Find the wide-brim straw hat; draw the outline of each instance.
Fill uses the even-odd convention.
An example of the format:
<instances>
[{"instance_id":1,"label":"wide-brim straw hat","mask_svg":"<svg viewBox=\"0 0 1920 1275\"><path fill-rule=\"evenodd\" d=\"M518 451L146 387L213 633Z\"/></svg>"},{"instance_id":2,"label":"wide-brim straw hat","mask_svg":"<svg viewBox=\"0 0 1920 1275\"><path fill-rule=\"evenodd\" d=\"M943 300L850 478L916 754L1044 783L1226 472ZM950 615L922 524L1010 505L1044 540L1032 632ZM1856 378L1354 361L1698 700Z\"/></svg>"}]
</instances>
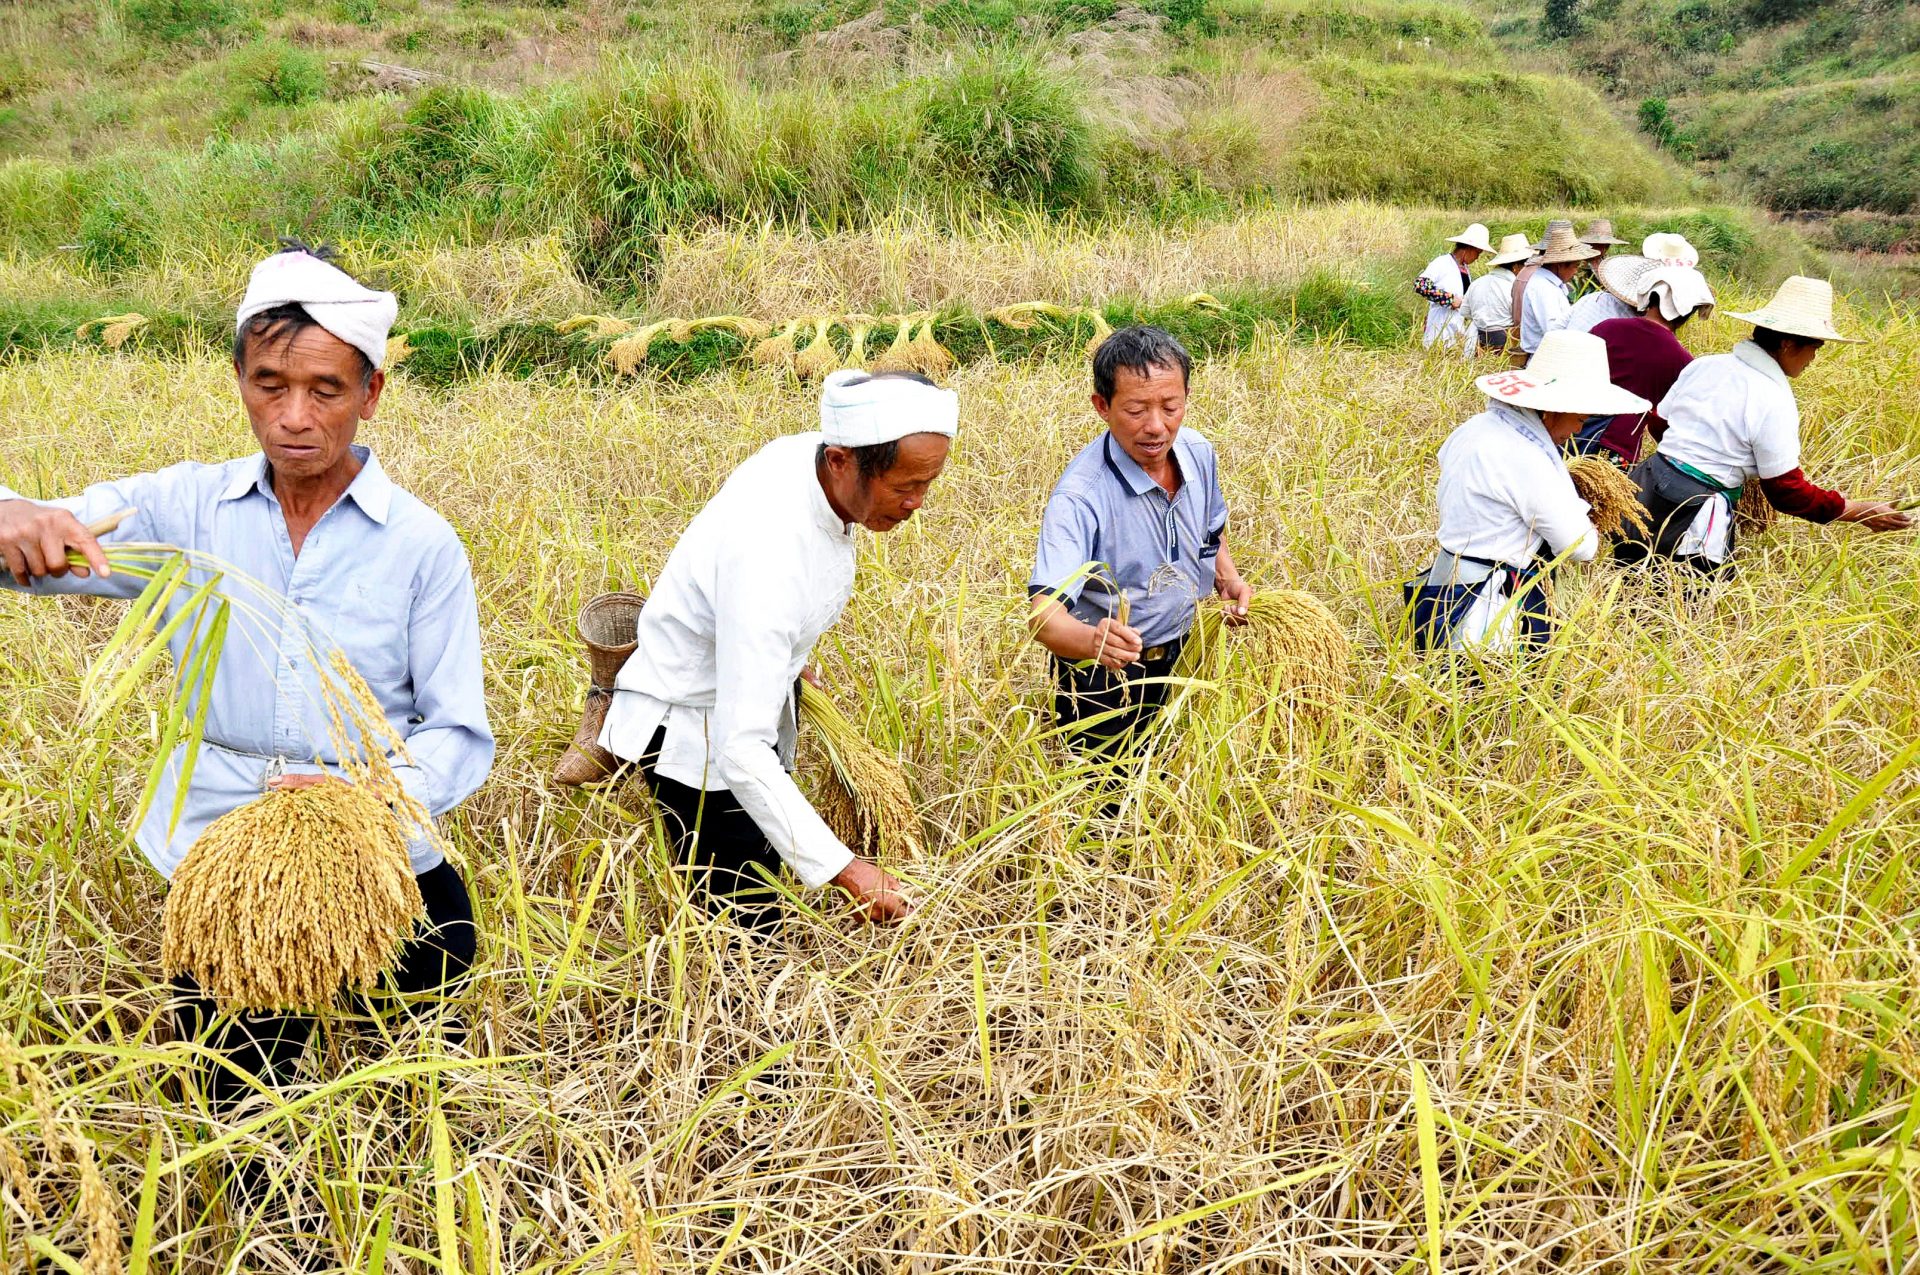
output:
<instances>
[{"instance_id":1,"label":"wide-brim straw hat","mask_svg":"<svg viewBox=\"0 0 1920 1275\"><path fill-rule=\"evenodd\" d=\"M1647 236L1643 242L1642 253L1646 258L1667 263L1695 267L1699 265L1700 253L1683 235L1671 232L1655 232Z\"/></svg>"},{"instance_id":2,"label":"wide-brim straw hat","mask_svg":"<svg viewBox=\"0 0 1920 1275\"><path fill-rule=\"evenodd\" d=\"M1844 343L1860 343L1861 339L1842 335L1833 325L1833 290L1829 281L1793 275L1784 281L1766 306L1754 312L1729 312L1729 317L1793 336Z\"/></svg>"},{"instance_id":3,"label":"wide-brim straw hat","mask_svg":"<svg viewBox=\"0 0 1920 1275\"><path fill-rule=\"evenodd\" d=\"M1493 373L1476 379L1475 386L1491 400L1540 411L1565 412L1587 415L1614 415L1643 412L1652 408L1649 400L1611 383L1606 342L1590 333L1576 333L1562 330L1548 333L1525 368Z\"/></svg>"},{"instance_id":4,"label":"wide-brim straw hat","mask_svg":"<svg viewBox=\"0 0 1920 1275\"><path fill-rule=\"evenodd\" d=\"M1590 222L1588 227L1578 235L1580 241L1589 245L1603 245L1614 246L1626 244L1628 241L1615 237L1611 219L1597 218Z\"/></svg>"},{"instance_id":5,"label":"wide-brim straw hat","mask_svg":"<svg viewBox=\"0 0 1920 1275\"><path fill-rule=\"evenodd\" d=\"M1477 222L1471 224L1459 234L1450 237L1449 242L1472 247L1484 252L1491 252L1492 248L1488 229L1485 225Z\"/></svg>"},{"instance_id":6,"label":"wide-brim straw hat","mask_svg":"<svg viewBox=\"0 0 1920 1275\"><path fill-rule=\"evenodd\" d=\"M1644 292L1641 281L1659 264L1643 256L1632 254L1613 254L1596 261L1592 269L1593 276L1603 290L1636 311L1644 306Z\"/></svg>"},{"instance_id":7,"label":"wide-brim straw hat","mask_svg":"<svg viewBox=\"0 0 1920 1275\"><path fill-rule=\"evenodd\" d=\"M1599 251L1575 237L1571 222L1558 221L1550 223L1547 233L1536 247L1535 254L1529 264L1544 265L1591 259L1600 255Z\"/></svg>"},{"instance_id":8,"label":"wide-brim straw hat","mask_svg":"<svg viewBox=\"0 0 1920 1275\"><path fill-rule=\"evenodd\" d=\"M1491 258L1490 266L1506 265L1526 260L1532 255L1535 248L1525 233L1513 233L1501 237L1497 253Z\"/></svg>"}]
</instances>

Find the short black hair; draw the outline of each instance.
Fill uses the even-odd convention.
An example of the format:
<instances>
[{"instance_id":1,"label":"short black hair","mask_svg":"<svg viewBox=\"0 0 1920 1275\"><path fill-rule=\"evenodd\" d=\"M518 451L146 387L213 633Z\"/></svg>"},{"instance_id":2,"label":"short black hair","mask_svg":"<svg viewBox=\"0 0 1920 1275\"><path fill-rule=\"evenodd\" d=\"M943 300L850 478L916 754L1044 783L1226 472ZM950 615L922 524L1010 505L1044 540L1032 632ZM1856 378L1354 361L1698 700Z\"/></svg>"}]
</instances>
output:
<instances>
[{"instance_id":1,"label":"short black hair","mask_svg":"<svg viewBox=\"0 0 1920 1275\"><path fill-rule=\"evenodd\" d=\"M845 447L855 459L858 472L865 481L889 471L897 461L899 446L898 439L887 442L862 446ZM919 372L902 370L873 373L849 378L842 384L849 386L858 386L877 380L906 380L937 389L937 383L929 377ZM816 450L816 464L823 464L828 444L822 442Z\"/></svg>"},{"instance_id":2,"label":"short black hair","mask_svg":"<svg viewBox=\"0 0 1920 1275\"><path fill-rule=\"evenodd\" d=\"M1176 338L1161 328L1148 325L1136 325L1116 330L1104 340L1093 356L1093 382L1095 395L1110 401L1115 389L1117 371L1123 368L1145 378L1154 369L1179 368L1184 386L1189 384L1192 360L1189 354Z\"/></svg>"},{"instance_id":3,"label":"short black hair","mask_svg":"<svg viewBox=\"0 0 1920 1275\"><path fill-rule=\"evenodd\" d=\"M232 348L233 362L244 370L248 343L256 338L265 342L290 342L302 332L320 325L300 303L286 303L255 314L236 330ZM338 267L336 250L329 244L310 246L295 237L281 237L279 253L304 253ZM353 347L360 365L359 371L362 390L370 387L376 367L364 352Z\"/></svg>"},{"instance_id":4,"label":"short black hair","mask_svg":"<svg viewBox=\"0 0 1920 1275\"><path fill-rule=\"evenodd\" d=\"M1777 354L1789 343L1803 347L1811 346L1818 348L1826 343L1820 339L1786 333L1760 326L1756 326L1751 340L1769 354Z\"/></svg>"}]
</instances>

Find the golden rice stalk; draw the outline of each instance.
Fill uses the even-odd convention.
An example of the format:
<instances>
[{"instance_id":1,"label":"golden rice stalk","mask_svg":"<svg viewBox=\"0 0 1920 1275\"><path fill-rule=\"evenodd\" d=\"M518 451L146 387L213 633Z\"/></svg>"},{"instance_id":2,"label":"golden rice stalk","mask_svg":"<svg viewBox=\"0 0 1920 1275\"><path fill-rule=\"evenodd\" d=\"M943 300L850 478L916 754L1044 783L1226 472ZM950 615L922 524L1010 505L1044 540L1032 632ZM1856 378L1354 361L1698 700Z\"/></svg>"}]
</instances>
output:
<instances>
[{"instance_id":1,"label":"golden rice stalk","mask_svg":"<svg viewBox=\"0 0 1920 1275\"><path fill-rule=\"evenodd\" d=\"M1224 312L1227 308L1225 304L1209 293L1203 292L1197 292L1184 297L1182 304L1188 308L1208 310L1216 312Z\"/></svg>"},{"instance_id":2,"label":"golden rice stalk","mask_svg":"<svg viewBox=\"0 0 1920 1275\"><path fill-rule=\"evenodd\" d=\"M746 341L758 341L767 336L772 326L759 319L746 316L728 315L718 315L693 320L686 326L689 334L704 330L718 330L731 331Z\"/></svg>"},{"instance_id":3,"label":"golden rice stalk","mask_svg":"<svg viewBox=\"0 0 1920 1275\"><path fill-rule=\"evenodd\" d=\"M1092 321L1093 333L1086 346L1086 351L1089 357L1096 354L1102 344L1112 335L1113 329L1106 319L1103 312L1097 308L1090 308L1083 312Z\"/></svg>"},{"instance_id":4,"label":"golden rice stalk","mask_svg":"<svg viewBox=\"0 0 1920 1275\"><path fill-rule=\"evenodd\" d=\"M405 334L395 334L387 340L384 353L383 368L390 369L404 362L414 351Z\"/></svg>"},{"instance_id":5,"label":"golden rice stalk","mask_svg":"<svg viewBox=\"0 0 1920 1275\"><path fill-rule=\"evenodd\" d=\"M1285 699L1290 709L1321 718L1351 692L1352 643L1336 617L1318 598L1298 590L1264 590L1253 594L1244 625L1227 626L1222 606L1202 606L1173 670L1174 675L1224 682L1244 677L1257 682L1260 695Z\"/></svg>"},{"instance_id":6,"label":"golden rice stalk","mask_svg":"<svg viewBox=\"0 0 1920 1275\"><path fill-rule=\"evenodd\" d=\"M938 340L935 334L936 316L930 315L912 340L911 347L917 354L918 370L931 377L939 377L951 371L957 364L955 357Z\"/></svg>"},{"instance_id":7,"label":"golden rice stalk","mask_svg":"<svg viewBox=\"0 0 1920 1275\"><path fill-rule=\"evenodd\" d=\"M801 380L813 380L823 377L840 366L839 356L830 339L830 333L835 321L831 316L817 316L810 320L815 328L813 339L794 359L793 370Z\"/></svg>"},{"instance_id":8,"label":"golden rice stalk","mask_svg":"<svg viewBox=\"0 0 1920 1275\"><path fill-rule=\"evenodd\" d=\"M76 1213L85 1222L86 1252L81 1268L85 1275L123 1275L125 1267L119 1210L114 1197L100 1174L92 1142L69 1130L65 1136L80 1182Z\"/></svg>"},{"instance_id":9,"label":"golden rice stalk","mask_svg":"<svg viewBox=\"0 0 1920 1275\"><path fill-rule=\"evenodd\" d=\"M1644 508L1639 499L1638 487L1632 478L1611 461L1599 456L1580 456L1567 461L1568 472L1578 495L1590 505L1590 520L1602 538L1618 538L1629 525L1643 537L1649 531Z\"/></svg>"},{"instance_id":10,"label":"golden rice stalk","mask_svg":"<svg viewBox=\"0 0 1920 1275\"><path fill-rule=\"evenodd\" d=\"M874 859L883 854L912 856L924 850L919 818L905 772L897 760L873 745L841 714L824 692L803 680L799 700L800 716L816 731L829 757L831 774L818 788L817 802L821 816L848 847L863 858Z\"/></svg>"},{"instance_id":11,"label":"golden rice stalk","mask_svg":"<svg viewBox=\"0 0 1920 1275\"><path fill-rule=\"evenodd\" d=\"M696 332L696 321L677 319L669 321L666 333L669 340L679 344L684 344L692 340Z\"/></svg>"},{"instance_id":12,"label":"golden rice stalk","mask_svg":"<svg viewBox=\"0 0 1920 1275\"><path fill-rule=\"evenodd\" d=\"M589 339L602 340L627 334L634 330L634 325L629 321L612 315L594 314L573 315L556 325L556 331L565 334L590 328Z\"/></svg>"},{"instance_id":13,"label":"golden rice stalk","mask_svg":"<svg viewBox=\"0 0 1920 1275\"><path fill-rule=\"evenodd\" d=\"M927 311L887 316L882 323L894 327L894 337L888 348L874 358L870 368L876 373L897 372L920 372L918 353L913 344L912 339L916 323L929 316Z\"/></svg>"},{"instance_id":14,"label":"golden rice stalk","mask_svg":"<svg viewBox=\"0 0 1920 1275\"><path fill-rule=\"evenodd\" d=\"M366 787L335 780L301 788L275 790L216 819L199 837L174 875L164 908L162 961L168 973L190 973L224 1011L321 1011L344 990L369 990L392 964L425 912L399 820L381 797Z\"/></svg>"},{"instance_id":15,"label":"golden rice stalk","mask_svg":"<svg viewBox=\"0 0 1920 1275\"><path fill-rule=\"evenodd\" d=\"M1753 535L1768 530L1777 519L1777 511L1766 497L1760 482L1757 478L1748 478L1743 486L1742 493L1734 509L1736 534L1743 536Z\"/></svg>"},{"instance_id":16,"label":"golden rice stalk","mask_svg":"<svg viewBox=\"0 0 1920 1275\"><path fill-rule=\"evenodd\" d=\"M33 1185L31 1173L24 1158L12 1140L0 1134L0 1183L26 1213L37 1221L45 1219L44 1207Z\"/></svg>"},{"instance_id":17,"label":"golden rice stalk","mask_svg":"<svg viewBox=\"0 0 1920 1275\"><path fill-rule=\"evenodd\" d=\"M787 321L777 334L764 337L755 345L750 354L751 362L760 366L786 366L793 362L795 355L795 336L805 320L794 318Z\"/></svg>"},{"instance_id":18,"label":"golden rice stalk","mask_svg":"<svg viewBox=\"0 0 1920 1275\"><path fill-rule=\"evenodd\" d=\"M108 348L119 349L135 331L149 322L148 317L133 311L125 314L98 318L82 324L76 331L76 337L82 340L97 331Z\"/></svg>"},{"instance_id":19,"label":"golden rice stalk","mask_svg":"<svg viewBox=\"0 0 1920 1275\"><path fill-rule=\"evenodd\" d=\"M1058 305L1041 301L1032 301L1004 306L988 312L985 317L1012 329L1023 331L1032 329L1041 317L1071 320L1076 312Z\"/></svg>"},{"instance_id":20,"label":"golden rice stalk","mask_svg":"<svg viewBox=\"0 0 1920 1275\"><path fill-rule=\"evenodd\" d=\"M639 329L615 341L607 347L606 356L608 362L622 375L630 375L636 372L641 363L645 362L652 342L659 333L670 329L681 321L674 319L663 319Z\"/></svg>"},{"instance_id":21,"label":"golden rice stalk","mask_svg":"<svg viewBox=\"0 0 1920 1275\"><path fill-rule=\"evenodd\" d=\"M876 316L864 313L843 315L843 321L848 328L850 336L850 347L845 366L856 368L866 367L866 343L872 331L881 322Z\"/></svg>"}]
</instances>

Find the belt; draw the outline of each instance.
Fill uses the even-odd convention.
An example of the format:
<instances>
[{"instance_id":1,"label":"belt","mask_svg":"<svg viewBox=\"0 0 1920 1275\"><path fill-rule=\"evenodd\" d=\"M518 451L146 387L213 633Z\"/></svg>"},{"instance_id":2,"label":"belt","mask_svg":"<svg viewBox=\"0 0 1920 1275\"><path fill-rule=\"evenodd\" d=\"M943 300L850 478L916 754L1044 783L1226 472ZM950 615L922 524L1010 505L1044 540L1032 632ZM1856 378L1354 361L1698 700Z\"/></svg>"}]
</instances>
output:
<instances>
[{"instance_id":1,"label":"belt","mask_svg":"<svg viewBox=\"0 0 1920 1275\"><path fill-rule=\"evenodd\" d=\"M1737 501L1743 491L1743 485L1728 486L1711 476L1692 466L1657 451L1655 456L1683 475L1697 482L1715 489L1730 500Z\"/></svg>"},{"instance_id":2,"label":"belt","mask_svg":"<svg viewBox=\"0 0 1920 1275\"><path fill-rule=\"evenodd\" d=\"M1141 662L1158 662L1164 660L1170 660L1177 657L1184 644L1184 636L1166 643L1144 648L1141 654Z\"/></svg>"}]
</instances>

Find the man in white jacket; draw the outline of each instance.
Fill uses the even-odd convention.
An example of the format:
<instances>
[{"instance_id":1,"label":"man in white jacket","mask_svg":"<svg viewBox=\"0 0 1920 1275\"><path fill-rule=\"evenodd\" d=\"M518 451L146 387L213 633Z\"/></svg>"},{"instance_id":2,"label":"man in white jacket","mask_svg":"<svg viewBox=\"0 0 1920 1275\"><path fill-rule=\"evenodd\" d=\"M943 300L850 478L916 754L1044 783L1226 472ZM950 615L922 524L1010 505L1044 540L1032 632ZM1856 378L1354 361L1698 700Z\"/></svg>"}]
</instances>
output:
<instances>
[{"instance_id":1,"label":"man in white jacket","mask_svg":"<svg viewBox=\"0 0 1920 1275\"><path fill-rule=\"evenodd\" d=\"M854 589L856 525L881 534L903 525L920 506L947 459L958 416L957 396L918 375L841 371L827 378L820 406L821 431L776 438L742 464L687 527L661 572L638 620L637 647L620 671L598 744L615 758L640 764L683 862L697 872L695 885L713 901L732 905L737 921L762 928L778 923L780 912L768 879L784 860L805 887L839 886L875 921L896 922L911 912L898 881L874 863L857 857L835 836L792 780L797 686L817 639L838 620Z\"/></svg>"}]
</instances>

